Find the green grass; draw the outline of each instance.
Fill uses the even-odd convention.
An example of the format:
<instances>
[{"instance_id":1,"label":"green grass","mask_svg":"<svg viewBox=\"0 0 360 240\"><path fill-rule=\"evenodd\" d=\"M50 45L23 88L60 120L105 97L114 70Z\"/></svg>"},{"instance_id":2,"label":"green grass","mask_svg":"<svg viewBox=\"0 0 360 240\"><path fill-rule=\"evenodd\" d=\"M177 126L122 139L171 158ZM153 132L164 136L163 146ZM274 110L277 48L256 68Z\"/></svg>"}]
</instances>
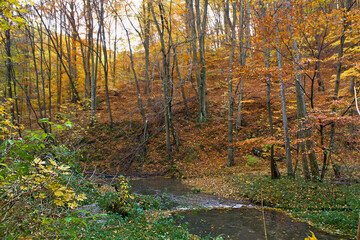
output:
<instances>
[{"instance_id":1,"label":"green grass","mask_svg":"<svg viewBox=\"0 0 360 240\"><path fill-rule=\"evenodd\" d=\"M194 239L194 236L190 235L186 226L176 223L173 216L164 212L168 206L162 197L145 196L133 194L125 195L129 198L124 199L124 194L120 192L107 192L103 195L99 193L95 194L96 189L88 188L88 183L82 185L86 186L86 192L91 189L90 193L99 196L93 201L101 210L92 211L91 209L86 210L74 211L64 208L54 209L53 217L43 217L30 229L19 229L15 231L10 231L2 237L6 239L28 238L61 239L185 239ZM0 230L7 227L4 225L0 224Z\"/></svg>"},{"instance_id":2,"label":"green grass","mask_svg":"<svg viewBox=\"0 0 360 240\"><path fill-rule=\"evenodd\" d=\"M270 176L256 175L238 175L232 179L236 184L241 197L246 198L255 203L259 203L263 202L265 206L276 207L290 212L295 217L312 222L316 227L333 230L339 230L344 234L356 235L360 208L360 184L344 185L336 185L328 183L306 181L302 178L290 179L285 178L277 180L271 180Z\"/></svg>"},{"instance_id":3,"label":"green grass","mask_svg":"<svg viewBox=\"0 0 360 240\"><path fill-rule=\"evenodd\" d=\"M87 217L89 218L80 220L76 216L71 219L68 217L63 220L54 222L50 222L43 228L47 228L45 232L41 237L43 238L70 239L150 239L190 239L191 237L185 226L178 226L174 221L172 217L162 216L155 218L148 218L149 212L138 212L138 214L123 218L121 215L115 214L109 214Z\"/></svg>"}]
</instances>

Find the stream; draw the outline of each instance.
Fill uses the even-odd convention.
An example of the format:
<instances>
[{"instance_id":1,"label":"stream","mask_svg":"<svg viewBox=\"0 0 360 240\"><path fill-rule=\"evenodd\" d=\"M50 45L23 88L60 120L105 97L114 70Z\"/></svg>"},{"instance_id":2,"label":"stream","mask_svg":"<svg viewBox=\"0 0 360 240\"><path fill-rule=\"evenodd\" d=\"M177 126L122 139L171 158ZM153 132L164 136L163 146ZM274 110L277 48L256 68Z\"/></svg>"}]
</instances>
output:
<instances>
[{"instance_id":1,"label":"stream","mask_svg":"<svg viewBox=\"0 0 360 240\"><path fill-rule=\"evenodd\" d=\"M282 213L274 210L264 210L264 217L261 208L226 199L203 193L196 193L176 179L164 178L148 178L143 179L131 180L132 191L138 194L160 196L165 194L169 202L172 209L179 209L179 213L175 216L179 223L188 223L190 233L204 237L208 236L215 237L220 235L225 239L229 239L260 240L265 239L265 229L269 240L293 240L304 239L310 235L310 231L314 232L318 240L326 239L329 240L342 239L346 238L321 231L316 230L307 223L297 221ZM265 228L263 218L264 219L265 217Z\"/></svg>"}]
</instances>

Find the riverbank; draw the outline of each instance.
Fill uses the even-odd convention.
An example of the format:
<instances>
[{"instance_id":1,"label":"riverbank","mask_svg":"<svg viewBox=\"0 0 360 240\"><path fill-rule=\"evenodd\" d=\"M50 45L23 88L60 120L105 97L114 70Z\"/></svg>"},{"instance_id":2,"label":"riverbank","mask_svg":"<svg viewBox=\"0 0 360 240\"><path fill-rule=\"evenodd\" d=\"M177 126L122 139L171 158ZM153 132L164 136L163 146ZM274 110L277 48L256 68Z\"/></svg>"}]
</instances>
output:
<instances>
[{"instance_id":1,"label":"riverbank","mask_svg":"<svg viewBox=\"0 0 360 240\"><path fill-rule=\"evenodd\" d=\"M269 176L263 173L241 174L217 174L205 176L198 178L194 178L184 179L183 182L195 189L219 196L256 204L278 209L285 212L291 216L302 221L306 221L311 225L319 229L329 232L348 235L350 239L356 235L359 216L360 197L360 184L353 184L349 185L343 184L336 185L328 182L308 182L301 178L296 178L295 180L283 178L278 180L271 180Z\"/></svg>"}]
</instances>

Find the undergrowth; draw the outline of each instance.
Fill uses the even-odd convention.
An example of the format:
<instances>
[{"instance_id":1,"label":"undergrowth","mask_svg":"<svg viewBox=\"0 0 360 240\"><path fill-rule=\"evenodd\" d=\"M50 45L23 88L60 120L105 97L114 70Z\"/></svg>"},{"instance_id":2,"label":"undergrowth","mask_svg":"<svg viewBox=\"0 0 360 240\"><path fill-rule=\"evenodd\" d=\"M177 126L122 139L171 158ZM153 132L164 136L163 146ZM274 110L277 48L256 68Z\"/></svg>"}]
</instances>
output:
<instances>
[{"instance_id":1,"label":"undergrowth","mask_svg":"<svg viewBox=\"0 0 360 240\"><path fill-rule=\"evenodd\" d=\"M189 234L187 228L176 224L171 216L163 212L164 201L159 198L149 197L132 194L128 183L124 177L119 178L115 187L100 185L84 178L78 171L80 154L71 150L63 143L57 142L53 134L40 131L30 131L24 132L21 138L14 132L17 128L8 120L9 116L4 109L0 126L4 132L0 137L4 139L0 147L0 239L140 239L190 239L194 237ZM73 127L69 121L61 125L54 124L47 119L42 119L40 123L52 127L54 132L63 130L63 135Z\"/></svg>"},{"instance_id":2,"label":"undergrowth","mask_svg":"<svg viewBox=\"0 0 360 240\"><path fill-rule=\"evenodd\" d=\"M324 182L311 182L299 177L295 179L290 179L284 178L276 180L271 180L270 176L262 175L240 174L233 178L234 183L235 182L241 197L246 198L255 203L262 203L266 206L279 208L287 211L294 217L310 221L316 227L335 231L337 230L344 234L356 235L360 208L360 184L344 185L336 185Z\"/></svg>"}]
</instances>

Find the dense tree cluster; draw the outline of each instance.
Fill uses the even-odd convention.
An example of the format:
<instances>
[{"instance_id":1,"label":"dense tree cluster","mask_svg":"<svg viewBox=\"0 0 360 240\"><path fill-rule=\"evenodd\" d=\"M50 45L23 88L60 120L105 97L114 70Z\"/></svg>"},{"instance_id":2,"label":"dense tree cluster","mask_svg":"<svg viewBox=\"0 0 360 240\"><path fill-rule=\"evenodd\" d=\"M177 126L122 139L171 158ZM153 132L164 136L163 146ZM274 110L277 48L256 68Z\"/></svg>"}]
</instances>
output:
<instances>
[{"instance_id":1,"label":"dense tree cluster","mask_svg":"<svg viewBox=\"0 0 360 240\"><path fill-rule=\"evenodd\" d=\"M133 100L136 104L143 134L139 144L145 147L150 137L150 120L154 114L149 110L157 108L156 113L161 113L163 124L159 131L165 130L166 157L169 162L173 162L173 148L180 146L182 138L174 123L172 109L175 104L182 105L184 117L203 124L212 118L212 99L207 96L214 89L224 89L227 116L223 118L227 125L227 166L234 166L237 153L256 143L268 147L272 178L280 178L275 156L275 146L281 146L286 160L287 175L294 177L298 162L292 155L296 154L304 176L308 179L323 179L332 155L339 155L339 145L357 152L359 134L354 95L358 90L360 25L358 0L285 0L263 1L233 0L135 1L127 0L94 0L44 1L40 0L28 5L22 2L6 1L0 4L2 78L0 94L3 98L12 98L11 112L13 124L42 129L46 132L51 132L51 126L40 120L46 118L55 121L66 106L80 106L90 125L94 125L99 119L99 93L104 94L108 122L111 126L118 121L112 114L121 103L111 101L111 95L125 88L133 89ZM246 128L244 107L254 99L247 98L249 93L263 91L267 96L260 101L265 101L267 117L261 121L266 123L267 133L259 137L244 137ZM289 130L289 113L296 109L296 124ZM195 99L197 103L195 112L191 102ZM276 119L280 119L283 127L279 128Z\"/></svg>"}]
</instances>

